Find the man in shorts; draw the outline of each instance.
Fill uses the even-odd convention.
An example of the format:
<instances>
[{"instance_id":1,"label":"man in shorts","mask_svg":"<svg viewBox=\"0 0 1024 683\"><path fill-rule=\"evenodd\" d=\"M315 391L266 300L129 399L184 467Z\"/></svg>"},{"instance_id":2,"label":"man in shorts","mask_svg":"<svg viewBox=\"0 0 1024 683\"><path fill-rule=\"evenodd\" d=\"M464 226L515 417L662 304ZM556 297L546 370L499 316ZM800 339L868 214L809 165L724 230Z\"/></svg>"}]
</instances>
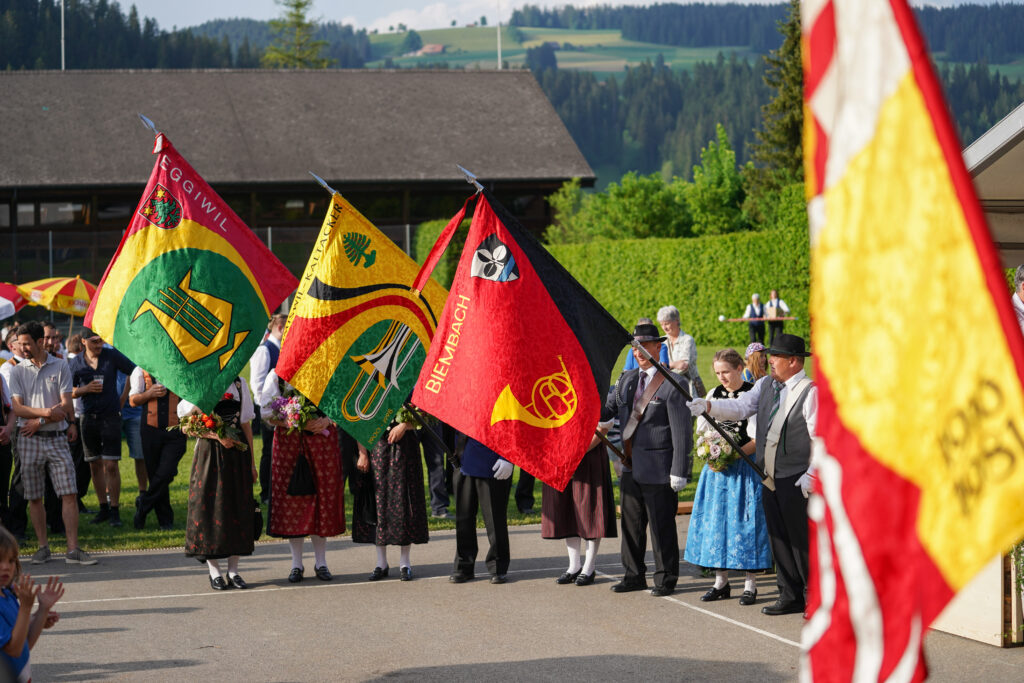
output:
<instances>
[{"instance_id":1,"label":"man in shorts","mask_svg":"<svg viewBox=\"0 0 1024 683\"><path fill-rule=\"evenodd\" d=\"M136 366L119 351L104 346L103 340L91 330L83 327L84 352L73 359L70 365L74 398L82 398L83 408L81 422L85 459L90 465L94 487L100 504L99 513L91 520L94 524L109 521L110 526L121 527L119 502L121 483L119 464L121 453L121 408L127 392L120 394L117 390L117 374L119 370L129 376Z\"/></svg>"},{"instance_id":2,"label":"man in shorts","mask_svg":"<svg viewBox=\"0 0 1024 683\"><path fill-rule=\"evenodd\" d=\"M43 343L44 329L38 322L29 322L18 328L18 342L24 359L11 372L11 390L12 408L18 420L18 444L25 498L29 501L30 513L39 547L32 558L33 564L42 564L51 558L46 529L46 513L42 502L45 472L49 471L56 493L61 496L63 517L68 548L65 559L67 564L95 564L96 560L78 547L78 509L74 466L68 445L78 437L75 425L67 420L73 416L71 374L67 363L48 354Z\"/></svg>"}]
</instances>

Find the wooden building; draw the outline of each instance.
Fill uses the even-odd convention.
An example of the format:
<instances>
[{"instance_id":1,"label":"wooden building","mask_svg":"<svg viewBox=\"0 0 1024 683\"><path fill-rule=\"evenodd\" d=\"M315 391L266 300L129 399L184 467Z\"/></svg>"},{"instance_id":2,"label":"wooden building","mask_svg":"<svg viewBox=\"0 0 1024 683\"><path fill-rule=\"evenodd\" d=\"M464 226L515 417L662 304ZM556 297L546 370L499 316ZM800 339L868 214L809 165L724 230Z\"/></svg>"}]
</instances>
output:
<instances>
[{"instance_id":1,"label":"wooden building","mask_svg":"<svg viewBox=\"0 0 1024 683\"><path fill-rule=\"evenodd\" d=\"M0 280L23 282L50 275L80 275L97 283L136 207L152 167L152 133L139 122L138 112L147 115L192 165L296 274L300 274L326 209L328 196L309 176L309 170L321 176L401 245L422 221L449 218L473 191L455 165L472 170L529 229L540 232L551 220L545 197L572 177L592 186L595 176L532 75L525 71L336 70L305 71L251 70L0 72Z\"/></svg>"}]
</instances>

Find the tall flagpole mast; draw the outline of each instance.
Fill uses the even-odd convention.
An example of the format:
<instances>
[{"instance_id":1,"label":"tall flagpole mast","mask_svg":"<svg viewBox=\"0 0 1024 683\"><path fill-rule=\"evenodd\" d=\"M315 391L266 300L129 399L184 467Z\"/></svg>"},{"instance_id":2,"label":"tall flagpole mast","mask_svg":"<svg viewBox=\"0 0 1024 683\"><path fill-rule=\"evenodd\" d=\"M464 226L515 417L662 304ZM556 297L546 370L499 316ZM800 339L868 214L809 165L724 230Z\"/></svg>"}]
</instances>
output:
<instances>
[{"instance_id":1,"label":"tall flagpole mast","mask_svg":"<svg viewBox=\"0 0 1024 683\"><path fill-rule=\"evenodd\" d=\"M65 8L66 0L61 0L61 70L65 71Z\"/></svg>"},{"instance_id":2,"label":"tall flagpole mast","mask_svg":"<svg viewBox=\"0 0 1024 683\"><path fill-rule=\"evenodd\" d=\"M497 69L502 70L502 56L501 33L500 8L500 0L497 1L498 11L496 24L497 28Z\"/></svg>"}]
</instances>

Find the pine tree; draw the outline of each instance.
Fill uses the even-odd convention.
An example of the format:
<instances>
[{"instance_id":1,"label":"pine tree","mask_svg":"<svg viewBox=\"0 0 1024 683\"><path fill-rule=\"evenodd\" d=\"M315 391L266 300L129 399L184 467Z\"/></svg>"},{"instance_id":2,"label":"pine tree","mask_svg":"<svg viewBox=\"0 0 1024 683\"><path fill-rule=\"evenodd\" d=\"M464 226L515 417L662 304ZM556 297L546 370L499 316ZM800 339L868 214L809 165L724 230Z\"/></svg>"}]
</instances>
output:
<instances>
[{"instance_id":1,"label":"pine tree","mask_svg":"<svg viewBox=\"0 0 1024 683\"><path fill-rule=\"evenodd\" d=\"M307 14L313 4L312 0L274 0L284 10L282 18L270 22L272 30L276 33L276 39L264 52L261 63L264 68L327 68L330 64L330 60L320 55L327 44L326 41L312 39L316 25L307 18Z\"/></svg>"},{"instance_id":2,"label":"pine tree","mask_svg":"<svg viewBox=\"0 0 1024 683\"><path fill-rule=\"evenodd\" d=\"M803 123L803 79L800 42L801 38L800 9L798 0L790 0L787 20L778 26L784 37L782 45L765 57L767 68L763 80L775 93L774 99L762 107L763 129L756 132L757 141L753 146L753 158L758 165L767 172L766 181L772 188L803 180L803 160L802 145Z\"/></svg>"}]
</instances>

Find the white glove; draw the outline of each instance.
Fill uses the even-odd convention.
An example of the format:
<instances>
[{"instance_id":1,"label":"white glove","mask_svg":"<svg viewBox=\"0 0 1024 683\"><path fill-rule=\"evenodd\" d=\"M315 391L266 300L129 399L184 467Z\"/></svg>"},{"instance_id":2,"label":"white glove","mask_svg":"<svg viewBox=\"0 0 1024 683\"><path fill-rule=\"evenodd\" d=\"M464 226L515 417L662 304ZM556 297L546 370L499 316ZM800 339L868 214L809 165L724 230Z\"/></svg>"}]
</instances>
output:
<instances>
[{"instance_id":1,"label":"white glove","mask_svg":"<svg viewBox=\"0 0 1024 683\"><path fill-rule=\"evenodd\" d=\"M497 459L492 468L494 480L504 480L510 478L513 472L514 465L510 462L501 458Z\"/></svg>"},{"instance_id":2,"label":"white glove","mask_svg":"<svg viewBox=\"0 0 1024 683\"><path fill-rule=\"evenodd\" d=\"M678 492L685 488L689 480L685 477L681 477L674 475L670 475L670 486L674 492Z\"/></svg>"},{"instance_id":3,"label":"white glove","mask_svg":"<svg viewBox=\"0 0 1024 683\"><path fill-rule=\"evenodd\" d=\"M686 404L690 411L692 416L697 417L705 413L707 408L707 400L700 398L695 398L686 403Z\"/></svg>"},{"instance_id":4,"label":"white glove","mask_svg":"<svg viewBox=\"0 0 1024 683\"><path fill-rule=\"evenodd\" d=\"M816 478L813 474L808 471L799 478L795 484L795 486L799 487L805 499L808 498L813 489L813 483Z\"/></svg>"}]
</instances>

